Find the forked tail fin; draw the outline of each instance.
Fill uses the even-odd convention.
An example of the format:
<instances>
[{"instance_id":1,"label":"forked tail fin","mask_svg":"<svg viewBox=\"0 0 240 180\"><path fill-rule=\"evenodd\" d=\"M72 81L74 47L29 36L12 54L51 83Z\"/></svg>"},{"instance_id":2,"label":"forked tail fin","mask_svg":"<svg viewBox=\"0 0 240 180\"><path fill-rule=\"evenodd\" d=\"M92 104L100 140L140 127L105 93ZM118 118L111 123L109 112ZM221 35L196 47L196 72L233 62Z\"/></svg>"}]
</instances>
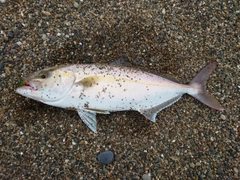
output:
<instances>
[{"instance_id":1,"label":"forked tail fin","mask_svg":"<svg viewBox=\"0 0 240 180\"><path fill-rule=\"evenodd\" d=\"M211 73L215 68L217 63L215 62L213 62L204 67L193 79L193 80L190 81L190 85L197 89L198 91L198 92L194 94L189 94L191 95L195 98L197 99L208 106L214 109L221 111L225 110L224 109L215 98L208 94L208 93L205 88L205 87L207 80Z\"/></svg>"}]
</instances>

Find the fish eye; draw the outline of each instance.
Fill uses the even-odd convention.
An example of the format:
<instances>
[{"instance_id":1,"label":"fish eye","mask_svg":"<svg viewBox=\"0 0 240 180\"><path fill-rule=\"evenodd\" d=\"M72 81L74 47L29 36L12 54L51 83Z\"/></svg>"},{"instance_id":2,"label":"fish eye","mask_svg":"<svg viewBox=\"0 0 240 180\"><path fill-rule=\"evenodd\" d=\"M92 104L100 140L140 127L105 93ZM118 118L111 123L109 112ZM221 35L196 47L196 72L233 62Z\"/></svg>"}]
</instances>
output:
<instances>
[{"instance_id":1,"label":"fish eye","mask_svg":"<svg viewBox=\"0 0 240 180\"><path fill-rule=\"evenodd\" d=\"M42 79L48 78L49 75L47 71L44 71L42 72L37 76Z\"/></svg>"},{"instance_id":2,"label":"fish eye","mask_svg":"<svg viewBox=\"0 0 240 180\"><path fill-rule=\"evenodd\" d=\"M41 76L42 79L45 79L46 77L43 73Z\"/></svg>"}]
</instances>

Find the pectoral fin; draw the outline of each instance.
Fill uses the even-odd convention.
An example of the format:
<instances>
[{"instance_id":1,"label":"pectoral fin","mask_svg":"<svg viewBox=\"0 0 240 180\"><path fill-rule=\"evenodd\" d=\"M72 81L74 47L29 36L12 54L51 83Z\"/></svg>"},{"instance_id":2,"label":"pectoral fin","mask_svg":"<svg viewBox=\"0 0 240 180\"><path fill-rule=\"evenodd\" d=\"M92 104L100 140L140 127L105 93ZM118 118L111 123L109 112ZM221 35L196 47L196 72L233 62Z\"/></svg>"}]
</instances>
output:
<instances>
[{"instance_id":1,"label":"pectoral fin","mask_svg":"<svg viewBox=\"0 0 240 180\"><path fill-rule=\"evenodd\" d=\"M97 124L96 117L96 113L83 110L78 110L78 113L80 117L87 126L95 133L97 133Z\"/></svg>"},{"instance_id":2,"label":"pectoral fin","mask_svg":"<svg viewBox=\"0 0 240 180\"><path fill-rule=\"evenodd\" d=\"M148 119L153 122L157 121L156 120L156 117L157 113L166 108L170 106L181 98L181 96L178 96L174 97L163 103L151 108L147 109L141 109L139 112L143 115Z\"/></svg>"}]
</instances>

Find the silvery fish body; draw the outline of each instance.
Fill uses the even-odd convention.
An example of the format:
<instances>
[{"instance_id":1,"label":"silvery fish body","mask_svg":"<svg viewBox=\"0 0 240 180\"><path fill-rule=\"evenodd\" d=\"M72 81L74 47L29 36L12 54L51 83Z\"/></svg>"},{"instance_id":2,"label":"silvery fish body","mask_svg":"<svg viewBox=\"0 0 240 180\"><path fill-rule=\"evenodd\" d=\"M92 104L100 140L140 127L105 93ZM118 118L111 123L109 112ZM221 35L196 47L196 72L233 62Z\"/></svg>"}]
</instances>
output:
<instances>
[{"instance_id":1,"label":"silvery fish body","mask_svg":"<svg viewBox=\"0 0 240 180\"><path fill-rule=\"evenodd\" d=\"M196 98L205 104L217 110L223 110L215 98L206 93L205 86L204 88L207 79L211 72L215 67L217 63L212 63L207 66L187 85L181 84L160 76L139 70L133 69L128 67L112 65L88 64L64 66L49 68L36 72L26 78L26 82L24 86L17 88L16 92L22 95L42 102L49 105L64 108L75 109L84 122L92 131L97 132L96 112L97 113L107 114L113 111L119 111L134 110L139 112L145 116L148 119L155 122L157 113L163 109L171 105L181 98L182 95L186 93Z\"/></svg>"}]
</instances>

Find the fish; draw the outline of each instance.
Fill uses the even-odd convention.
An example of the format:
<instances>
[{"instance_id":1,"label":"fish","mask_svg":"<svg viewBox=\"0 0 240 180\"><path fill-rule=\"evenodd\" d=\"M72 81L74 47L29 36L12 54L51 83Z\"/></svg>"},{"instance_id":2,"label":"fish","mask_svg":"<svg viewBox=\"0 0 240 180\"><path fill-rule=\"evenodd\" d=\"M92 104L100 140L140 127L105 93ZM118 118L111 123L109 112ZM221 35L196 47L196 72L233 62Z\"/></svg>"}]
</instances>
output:
<instances>
[{"instance_id":1,"label":"fish","mask_svg":"<svg viewBox=\"0 0 240 180\"><path fill-rule=\"evenodd\" d=\"M16 89L16 92L21 95L52 106L74 110L76 110L83 121L94 133L97 133L97 125L96 114L110 114L110 112L123 111L128 111L130 110L137 111L151 121L156 123L156 117L159 112L175 103L181 98L183 94L188 94L200 101L204 104L216 110L223 111L224 109L216 99L208 93L205 87L207 80L211 73L216 67L217 63L213 62L204 67L188 84L183 84L168 78L138 69L114 64L81 64L65 65L47 68L33 73L28 76L21 82L21 86Z\"/></svg>"}]
</instances>

